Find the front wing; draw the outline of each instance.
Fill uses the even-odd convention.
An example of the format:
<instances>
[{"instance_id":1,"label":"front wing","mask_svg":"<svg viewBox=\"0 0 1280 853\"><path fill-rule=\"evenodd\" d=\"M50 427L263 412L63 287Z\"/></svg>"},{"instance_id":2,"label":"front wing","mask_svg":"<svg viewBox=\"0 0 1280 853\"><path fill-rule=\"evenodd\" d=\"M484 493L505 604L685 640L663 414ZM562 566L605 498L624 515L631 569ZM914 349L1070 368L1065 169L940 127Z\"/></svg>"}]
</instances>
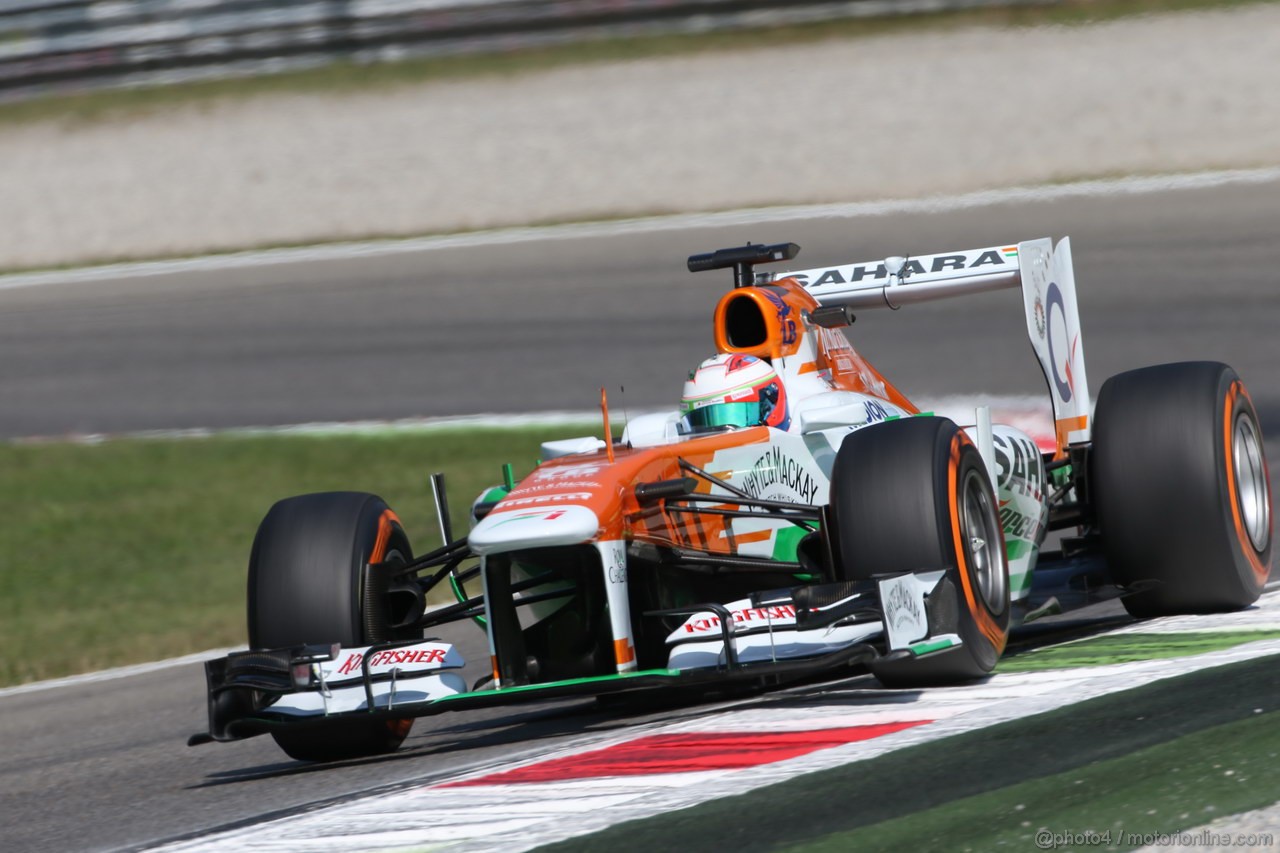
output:
<instances>
[{"instance_id":1,"label":"front wing","mask_svg":"<svg viewBox=\"0 0 1280 853\"><path fill-rule=\"evenodd\" d=\"M810 586L753 595L751 599L728 605L708 604L645 615L689 617L668 641L672 650L667 668L468 691L460 672L465 662L454 646L437 640L397 642L347 649L334 645L305 645L284 649L246 651L206 662L209 729L189 739L189 744L236 740L280 730L321 726L342 719L390 720L563 697L660 690L710 692L727 686L768 687L819 676L836 677L860 672L877 659L929 655L961 644L952 616L930 606L929 594L947 581L942 572L893 575L866 581ZM783 617L743 627L742 605ZM955 600L954 596L937 596L934 600Z\"/></svg>"}]
</instances>

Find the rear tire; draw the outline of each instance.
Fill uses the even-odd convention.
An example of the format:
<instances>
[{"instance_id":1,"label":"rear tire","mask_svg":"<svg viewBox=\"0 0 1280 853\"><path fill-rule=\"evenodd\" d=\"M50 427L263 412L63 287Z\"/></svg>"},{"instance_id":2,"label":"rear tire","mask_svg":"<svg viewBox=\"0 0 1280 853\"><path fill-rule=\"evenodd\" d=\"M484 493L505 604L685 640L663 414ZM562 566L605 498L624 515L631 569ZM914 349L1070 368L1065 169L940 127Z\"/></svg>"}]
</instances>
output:
<instances>
[{"instance_id":1,"label":"rear tire","mask_svg":"<svg viewBox=\"0 0 1280 853\"><path fill-rule=\"evenodd\" d=\"M363 493L333 492L298 496L279 501L270 509L257 531L250 559L248 581L248 639L252 649L280 648L306 643L338 643L347 648L398 639L414 639L414 633L395 637L387 625L385 591L365 589L365 564L412 560L410 543L397 517L379 497ZM344 720L300 730L271 733L277 744L292 758L307 761L331 761L393 752L408 734L413 719L385 721Z\"/></svg>"},{"instance_id":2,"label":"rear tire","mask_svg":"<svg viewBox=\"0 0 1280 853\"><path fill-rule=\"evenodd\" d=\"M1269 479L1258 418L1243 384L1229 366L1214 362L1183 362L1143 368L1114 376L1103 385L1097 401L1090 466L1091 491L1108 562L1115 582L1141 589L1122 598L1127 611L1138 617L1239 610L1258 599L1270 571L1272 528Z\"/></svg>"},{"instance_id":3,"label":"rear tire","mask_svg":"<svg viewBox=\"0 0 1280 853\"><path fill-rule=\"evenodd\" d=\"M889 687L922 687L983 677L992 671L1006 644L1010 617L1008 572L1004 542L991 483L980 455L968 436L947 418L915 417L869 426L846 437L834 463L830 498L834 524L832 547L839 580L860 580L883 574L945 570L946 575L927 601L931 622L959 635L964 644L922 657L879 661L870 667L879 680Z\"/></svg>"}]
</instances>

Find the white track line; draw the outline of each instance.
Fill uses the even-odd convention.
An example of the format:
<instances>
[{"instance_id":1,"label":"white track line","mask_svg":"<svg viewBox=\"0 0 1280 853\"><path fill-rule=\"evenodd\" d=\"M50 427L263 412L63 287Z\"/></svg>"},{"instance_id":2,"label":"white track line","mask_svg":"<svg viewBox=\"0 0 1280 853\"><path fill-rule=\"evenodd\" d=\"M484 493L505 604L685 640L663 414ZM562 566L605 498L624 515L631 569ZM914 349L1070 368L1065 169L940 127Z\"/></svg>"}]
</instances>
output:
<instances>
[{"instance_id":1,"label":"white track line","mask_svg":"<svg viewBox=\"0 0 1280 853\"><path fill-rule=\"evenodd\" d=\"M709 213L682 214L563 225L507 228L440 236L326 244L293 248L255 250L183 259L123 263L74 269L0 275L0 290L50 285L224 270L278 264L342 260L448 249L503 245L558 239L574 239L812 219L875 217L905 213L940 213L1010 203L1031 204L1072 198L1134 195L1280 181L1280 167L1269 167L1019 187L923 198L851 203L784 206Z\"/></svg>"},{"instance_id":2,"label":"white track line","mask_svg":"<svg viewBox=\"0 0 1280 853\"><path fill-rule=\"evenodd\" d=\"M202 662L208 659L224 656L232 652L244 650L244 646L209 650L164 660L109 669L95 672L24 684L0 689L0 699L59 688L80 686L93 683L109 681L157 672L173 668Z\"/></svg>"},{"instance_id":3,"label":"white track line","mask_svg":"<svg viewBox=\"0 0 1280 853\"><path fill-rule=\"evenodd\" d=\"M468 428L513 428L575 426L590 430L600 430L601 416L598 410L552 411L536 413L486 413L473 415L375 420L319 422L270 426L249 426L222 428L161 429L109 434L99 433L21 437L8 441L18 444L74 443L81 444L95 444L118 440L180 440L219 437L297 436L314 437L360 435L373 436ZM633 417L659 410L640 409L632 412ZM620 424L619 413L615 412L610 422Z\"/></svg>"},{"instance_id":4,"label":"white track line","mask_svg":"<svg viewBox=\"0 0 1280 853\"><path fill-rule=\"evenodd\" d=\"M495 413L455 416L349 421L315 422L288 425L146 430L111 434L95 433L22 437L6 440L15 444L41 444L60 443L93 444L121 440L183 440L219 437L299 436L306 437L390 435L467 428L577 427L593 433L599 430L601 416L599 410L557 411L503 414ZM1047 397L1012 395L949 395L932 398L919 398L915 401L921 410L948 417L963 425L972 424L976 406L988 406L996 418L1036 436L1045 429L1052 438L1050 402ZM629 411L630 418L668 411L655 408L642 408ZM610 423L625 424L622 413L614 410Z\"/></svg>"}]
</instances>

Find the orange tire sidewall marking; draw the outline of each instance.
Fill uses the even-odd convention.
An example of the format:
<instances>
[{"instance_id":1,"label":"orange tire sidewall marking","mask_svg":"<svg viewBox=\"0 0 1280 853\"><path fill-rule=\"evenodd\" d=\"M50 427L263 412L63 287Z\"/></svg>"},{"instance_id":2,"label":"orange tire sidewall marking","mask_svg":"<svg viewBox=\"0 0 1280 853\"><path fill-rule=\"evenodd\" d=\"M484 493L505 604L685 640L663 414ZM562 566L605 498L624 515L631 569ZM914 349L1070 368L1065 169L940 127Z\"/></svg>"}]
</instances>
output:
<instances>
[{"instance_id":1,"label":"orange tire sidewall marking","mask_svg":"<svg viewBox=\"0 0 1280 853\"><path fill-rule=\"evenodd\" d=\"M399 517L389 508L383 511L379 518L377 534L374 546L367 561L373 563L383 562L388 544L393 530L393 525L400 525Z\"/></svg>"},{"instance_id":2,"label":"orange tire sidewall marking","mask_svg":"<svg viewBox=\"0 0 1280 853\"><path fill-rule=\"evenodd\" d=\"M967 554L960 526L961 513L958 504L957 480L962 446L970 440L961 432L952 438L948 471L948 501L953 537L953 543L963 592L968 608L980 631L993 645L998 656L1003 652L1007 639L1007 632L1000 628L978 599L970 577Z\"/></svg>"},{"instance_id":3,"label":"orange tire sidewall marking","mask_svg":"<svg viewBox=\"0 0 1280 853\"><path fill-rule=\"evenodd\" d=\"M1232 439L1234 420L1232 416L1237 397L1242 395L1252 409L1252 402L1242 384L1237 380L1232 383L1226 396L1224 406L1224 464L1226 471L1230 506L1236 534L1242 551L1248 560L1259 584L1265 584L1270 569L1262 564L1243 525L1240 509L1240 502L1237 483L1235 477ZM1263 467L1268 495L1270 494L1269 472L1264 461Z\"/></svg>"},{"instance_id":4,"label":"orange tire sidewall marking","mask_svg":"<svg viewBox=\"0 0 1280 853\"><path fill-rule=\"evenodd\" d=\"M378 520L378 528L374 546L368 558L369 563L380 563L384 560L388 544L395 525L401 525L399 518L391 509L387 508L383 511ZM408 735L414 722L414 718L399 718L385 721L385 726L392 737L402 740Z\"/></svg>"}]
</instances>

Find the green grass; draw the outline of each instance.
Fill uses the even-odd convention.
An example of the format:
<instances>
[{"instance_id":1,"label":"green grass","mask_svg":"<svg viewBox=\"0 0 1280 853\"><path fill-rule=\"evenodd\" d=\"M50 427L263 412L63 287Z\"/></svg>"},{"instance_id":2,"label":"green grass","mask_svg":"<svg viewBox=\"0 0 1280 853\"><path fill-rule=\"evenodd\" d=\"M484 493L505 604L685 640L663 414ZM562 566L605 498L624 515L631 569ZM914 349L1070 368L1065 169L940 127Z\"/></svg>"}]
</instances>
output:
<instances>
[{"instance_id":1,"label":"green grass","mask_svg":"<svg viewBox=\"0 0 1280 853\"><path fill-rule=\"evenodd\" d=\"M0 445L0 686L181 654L245 642L244 602L247 558L258 522L276 499L299 493L330 490L366 491L381 495L400 514L417 554L439 545L427 478L435 470L446 473L455 529L464 533L469 503L485 487L501 481L500 463L512 461L518 478L531 469L544 439L590 434L591 426L539 429L471 429L356 437L225 437L195 440L116 440L97 445L55 444Z\"/></svg>"},{"instance_id":2,"label":"green grass","mask_svg":"<svg viewBox=\"0 0 1280 853\"><path fill-rule=\"evenodd\" d=\"M1038 671L1099 666L1119 663L1180 657L1223 650L1254 641L1280 638L1279 630L1249 630L1243 631L1120 634L1084 639L1040 649L1036 649L1003 659L997 664L997 673Z\"/></svg>"},{"instance_id":3,"label":"green grass","mask_svg":"<svg viewBox=\"0 0 1280 853\"><path fill-rule=\"evenodd\" d=\"M1280 790L1280 713L1273 712L1209 729L1115 759L1048 776L850 832L837 833L783 848L791 853L836 853L853 850L953 850L958 851L1033 850L1046 838L1061 837L1054 850L1135 849L1152 841L1141 836L1193 829L1218 817L1272 805Z\"/></svg>"},{"instance_id":4,"label":"green grass","mask_svg":"<svg viewBox=\"0 0 1280 853\"><path fill-rule=\"evenodd\" d=\"M1076 25L1158 12L1234 7L1279 2L1275 0L1062 0L1057 3L1006 8L977 9L869 19L854 19L763 29L683 35L660 35L593 41L506 53L419 59L372 65L339 62L316 69L239 79L197 82L46 97L0 105L0 124L50 120L73 122L90 122L133 117L176 107L206 107L227 99L277 94L354 94L466 78L511 76L569 66L706 52L729 51L893 34L908 31L943 30L974 26Z\"/></svg>"}]
</instances>

